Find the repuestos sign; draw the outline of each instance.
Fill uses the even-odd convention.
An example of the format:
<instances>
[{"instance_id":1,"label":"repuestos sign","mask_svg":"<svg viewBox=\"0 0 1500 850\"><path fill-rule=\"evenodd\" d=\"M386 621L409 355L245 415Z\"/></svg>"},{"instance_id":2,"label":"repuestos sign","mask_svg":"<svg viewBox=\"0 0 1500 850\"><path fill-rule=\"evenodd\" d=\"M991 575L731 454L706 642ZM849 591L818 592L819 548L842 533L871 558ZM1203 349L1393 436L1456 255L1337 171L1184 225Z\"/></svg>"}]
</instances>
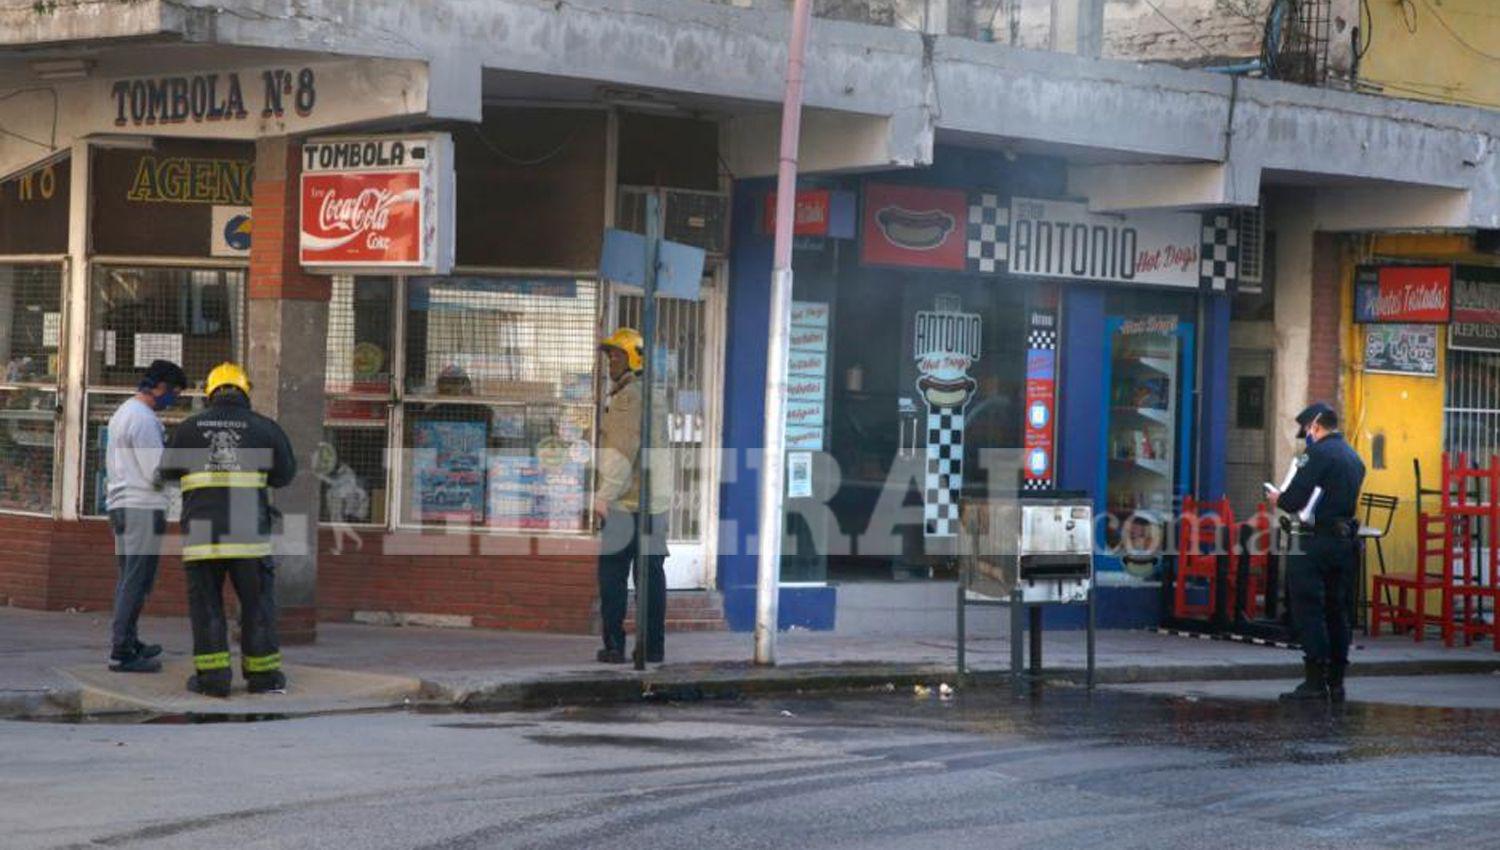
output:
<instances>
[{"instance_id":1,"label":"repuestos sign","mask_svg":"<svg viewBox=\"0 0 1500 850\"><path fill-rule=\"evenodd\" d=\"M305 267L333 270L401 270L443 275L453 264L455 200L451 137L446 134L427 134L418 136L366 137L312 140L302 147L300 261Z\"/></svg>"}]
</instances>

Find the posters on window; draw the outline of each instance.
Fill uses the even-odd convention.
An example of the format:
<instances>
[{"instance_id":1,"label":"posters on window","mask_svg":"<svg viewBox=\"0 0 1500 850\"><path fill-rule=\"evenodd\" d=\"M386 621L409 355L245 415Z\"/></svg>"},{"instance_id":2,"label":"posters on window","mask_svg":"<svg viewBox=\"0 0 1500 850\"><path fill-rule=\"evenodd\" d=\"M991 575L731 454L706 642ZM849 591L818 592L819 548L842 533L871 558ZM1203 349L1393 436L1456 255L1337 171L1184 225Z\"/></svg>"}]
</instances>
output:
<instances>
[{"instance_id":1,"label":"posters on window","mask_svg":"<svg viewBox=\"0 0 1500 850\"><path fill-rule=\"evenodd\" d=\"M486 442L486 425L481 422L418 422L413 425L414 511L421 522L482 523L485 514Z\"/></svg>"},{"instance_id":2,"label":"posters on window","mask_svg":"<svg viewBox=\"0 0 1500 850\"><path fill-rule=\"evenodd\" d=\"M179 365L183 362L183 339L181 334L163 333L139 333L134 335L134 356L133 365L137 368L147 368L154 360L166 360Z\"/></svg>"},{"instance_id":3,"label":"posters on window","mask_svg":"<svg viewBox=\"0 0 1500 850\"><path fill-rule=\"evenodd\" d=\"M1437 326L1428 324L1399 324L1373 325L1365 326L1366 339L1364 371L1422 376L1437 376Z\"/></svg>"},{"instance_id":4,"label":"posters on window","mask_svg":"<svg viewBox=\"0 0 1500 850\"><path fill-rule=\"evenodd\" d=\"M489 478L488 525L495 528L514 530L578 530L581 526L585 509L586 465L565 448L560 451L543 448L536 454L517 452L496 452L489 459L488 474Z\"/></svg>"}]
</instances>

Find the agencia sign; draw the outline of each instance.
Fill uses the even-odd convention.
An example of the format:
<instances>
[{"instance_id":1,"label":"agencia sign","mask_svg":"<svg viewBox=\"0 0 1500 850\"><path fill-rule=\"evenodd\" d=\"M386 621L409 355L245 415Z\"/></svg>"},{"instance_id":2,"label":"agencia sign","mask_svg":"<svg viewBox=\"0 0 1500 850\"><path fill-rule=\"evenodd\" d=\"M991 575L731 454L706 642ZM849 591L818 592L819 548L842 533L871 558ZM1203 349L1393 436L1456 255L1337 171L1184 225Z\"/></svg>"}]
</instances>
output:
<instances>
[{"instance_id":1,"label":"agencia sign","mask_svg":"<svg viewBox=\"0 0 1500 850\"><path fill-rule=\"evenodd\" d=\"M452 269L454 248L455 195L451 136L443 132L419 135L342 137L309 140L301 150L300 263L309 270L333 273L355 271L401 271L443 275Z\"/></svg>"}]
</instances>

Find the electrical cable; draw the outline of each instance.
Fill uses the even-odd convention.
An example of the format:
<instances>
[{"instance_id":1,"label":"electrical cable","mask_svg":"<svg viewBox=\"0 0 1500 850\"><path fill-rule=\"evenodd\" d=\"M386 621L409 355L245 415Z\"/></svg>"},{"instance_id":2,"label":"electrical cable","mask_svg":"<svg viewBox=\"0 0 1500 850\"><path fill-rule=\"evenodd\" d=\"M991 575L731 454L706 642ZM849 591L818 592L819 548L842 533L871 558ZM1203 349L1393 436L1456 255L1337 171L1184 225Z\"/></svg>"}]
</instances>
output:
<instances>
[{"instance_id":1,"label":"electrical cable","mask_svg":"<svg viewBox=\"0 0 1500 850\"><path fill-rule=\"evenodd\" d=\"M1417 30L1417 10L1412 0L1396 0L1402 11L1403 23L1410 34L1415 34Z\"/></svg>"},{"instance_id":2,"label":"electrical cable","mask_svg":"<svg viewBox=\"0 0 1500 850\"><path fill-rule=\"evenodd\" d=\"M1184 28L1168 15L1152 0L1143 1L1160 17L1200 49L1205 56L1212 57L1217 55L1212 51L1196 37Z\"/></svg>"},{"instance_id":3,"label":"electrical cable","mask_svg":"<svg viewBox=\"0 0 1500 850\"><path fill-rule=\"evenodd\" d=\"M1500 102L1492 102L1467 98L1445 92L1421 88L1424 85L1431 85L1413 81L1404 81L1407 85L1376 80L1369 80L1369 85L1373 86L1380 90L1390 90L1420 96L1427 100L1492 109L1500 109Z\"/></svg>"},{"instance_id":4,"label":"electrical cable","mask_svg":"<svg viewBox=\"0 0 1500 850\"><path fill-rule=\"evenodd\" d=\"M1469 51L1483 58L1493 61L1500 61L1500 54L1489 53L1470 43L1451 26L1432 4L1430 0L1421 0L1422 4L1426 7L1442 28L1446 30L1452 38Z\"/></svg>"},{"instance_id":5,"label":"electrical cable","mask_svg":"<svg viewBox=\"0 0 1500 850\"><path fill-rule=\"evenodd\" d=\"M57 150L56 142L60 108L58 95L54 87L33 87L15 90L0 96L0 103L24 94L41 92L50 95L53 108L49 142L43 142L0 126L0 135L8 136L51 151Z\"/></svg>"},{"instance_id":6,"label":"electrical cable","mask_svg":"<svg viewBox=\"0 0 1500 850\"><path fill-rule=\"evenodd\" d=\"M518 167L535 167L546 163L558 157L571 144L578 134L579 130L575 129L553 150L548 153L533 159L526 159L509 154L500 148L482 132L481 128L477 126L470 126L470 131L497 157L509 164Z\"/></svg>"},{"instance_id":7,"label":"electrical cable","mask_svg":"<svg viewBox=\"0 0 1500 850\"><path fill-rule=\"evenodd\" d=\"M1360 31L1359 35L1363 37L1363 47L1357 40L1354 45L1355 60L1361 60L1366 56L1373 42L1373 32L1374 26L1373 15L1369 6L1369 0L1360 0Z\"/></svg>"}]
</instances>

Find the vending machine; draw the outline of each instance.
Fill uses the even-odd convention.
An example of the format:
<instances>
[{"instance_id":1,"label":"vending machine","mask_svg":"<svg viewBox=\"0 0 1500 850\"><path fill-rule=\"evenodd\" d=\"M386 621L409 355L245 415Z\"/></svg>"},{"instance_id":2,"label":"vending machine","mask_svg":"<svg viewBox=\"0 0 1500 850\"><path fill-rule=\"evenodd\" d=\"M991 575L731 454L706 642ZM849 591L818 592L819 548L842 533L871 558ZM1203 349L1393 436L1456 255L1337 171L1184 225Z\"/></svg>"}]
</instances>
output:
<instances>
[{"instance_id":1,"label":"vending machine","mask_svg":"<svg viewBox=\"0 0 1500 850\"><path fill-rule=\"evenodd\" d=\"M1100 573L1116 573L1120 581L1159 579L1164 555L1170 548L1170 532L1174 508L1191 483L1194 362L1194 326L1174 315L1108 316L1105 373L1106 399L1103 455L1098 492L1102 494L1102 542L1104 551L1099 564Z\"/></svg>"}]
</instances>

